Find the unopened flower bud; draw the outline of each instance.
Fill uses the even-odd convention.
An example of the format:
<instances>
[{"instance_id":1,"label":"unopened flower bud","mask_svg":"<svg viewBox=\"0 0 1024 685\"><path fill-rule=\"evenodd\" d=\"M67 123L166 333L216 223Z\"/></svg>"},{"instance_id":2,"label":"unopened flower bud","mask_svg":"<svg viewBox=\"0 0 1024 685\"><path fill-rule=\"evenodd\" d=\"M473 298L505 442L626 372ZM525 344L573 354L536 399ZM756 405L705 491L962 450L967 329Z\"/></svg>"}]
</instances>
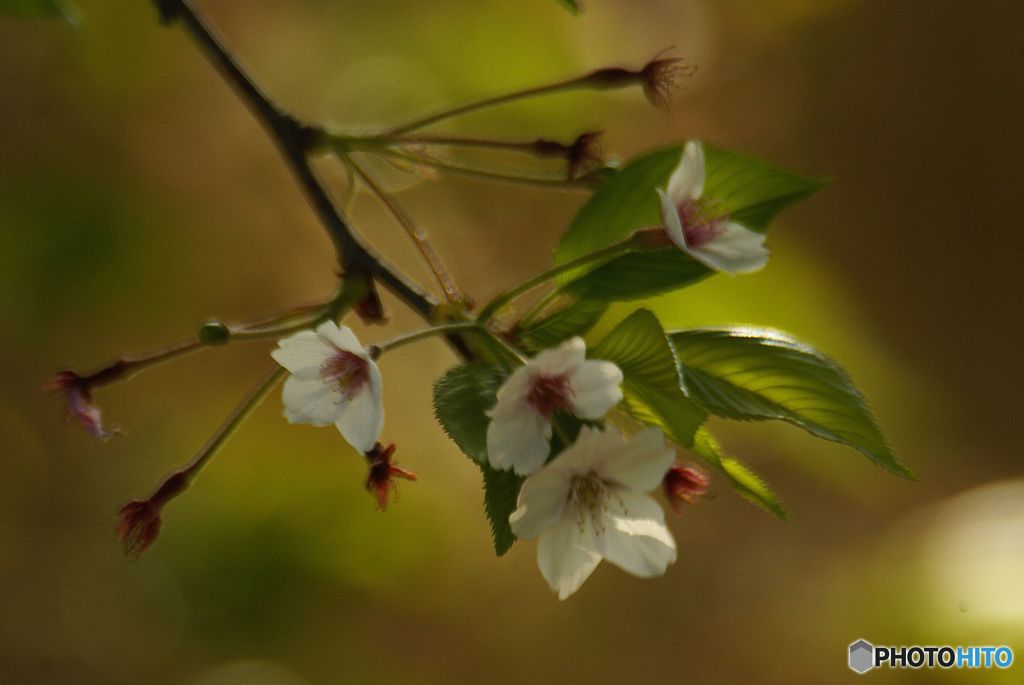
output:
<instances>
[{"instance_id":1,"label":"unopened flower bud","mask_svg":"<svg viewBox=\"0 0 1024 685\"><path fill-rule=\"evenodd\" d=\"M707 493L710 482L709 476L702 470L695 466L689 465L684 466L676 464L669 469L663 480L663 486L668 500L676 514L682 514L686 505L693 505L701 497Z\"/></svg>"},{"instance_id":2,"label":"unopened flower bud","mask_svg":"<svg viewBox=\"0 0 1024 685\"><path fill-rule=\"evenodd\" d=\"M204 345L211 346L222 345L228 343L231 336L231 332L228 326L220 321L213 320L203 323L198 330L198 339Z\"/></svg>"},{"instance_id":3,"label":"unopened flower bud","mask_svg":"<svg viewBox=\"0 0 1024 685\"><path fill-rule=\"evenodd\" d=\"M375 285L371 280L367 294L354 305L354 310L364 324L383 324L388 321L388 317Z\"/></svg>"},{"instance_id":4,"label":"unopened flower bud","mask_svg":"<svg viewBox=\"0 0 1024 685\"><path fill-rule=\"evenodd\" d=\"M377 443L372 449L365 454L369 464L369 471L366 482L366 488L377 499L377 507L382 511L386 510L387 504L397 493L397 485L394 481L395 477L413 481L418 479L413 472L400 467L391 459L396 448L394 444L384 447L381 443Z\"/></svg>"}]
</instances>

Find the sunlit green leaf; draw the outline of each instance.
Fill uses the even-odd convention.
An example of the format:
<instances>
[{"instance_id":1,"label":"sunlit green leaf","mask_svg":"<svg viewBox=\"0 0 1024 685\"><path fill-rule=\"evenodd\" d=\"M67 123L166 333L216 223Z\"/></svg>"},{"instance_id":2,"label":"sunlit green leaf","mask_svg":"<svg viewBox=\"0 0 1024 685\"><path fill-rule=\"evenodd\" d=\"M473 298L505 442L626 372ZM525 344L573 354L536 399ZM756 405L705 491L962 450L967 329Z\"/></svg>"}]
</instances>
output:
<instances>
[{"instance_id":1,"label":"sunlit green leaf","mask_svg":"<svg viewBox=\"0 0 1024 685\"><path fill-rule=\"evenodd\" d=\"M608 302L583 298L574 298L573 300L542 319L536 321L519 332L520 339L533 350L551 347L574 336L583 335L593 327L608 307Z\"/></svg>"},{"instance_id":2,"label":"sunlit green leaf","mask_svg":"<svg viewBox=\"0 0 1024 685\"><path fill-rule=\"evenodd\" d=\"M641 309L620 323L591 351L590 357L611 361L617 364L624 374L623 390L625 397L621 408L642 423L660 426L673 441L684 446L691 446L697 431L707 417L706 411L684 393L675 356L665 333L657 319L650 311Z\"/></svg>"},{"instance_id":3,"label":"sunlit green leaf","mask_svg":"<svg viewBox=\"0 0 1024 685\"><path fill-rule=\"evenodd\" d=\"M706 427L702 427L697 433L692 450L726 476L735 490L742 496L753 503L761 506L779 518L785 520L788 516L779 499L770 486L748 466L736 459L724 454L718 442Z\"/></svg>"},{"instance_id":4,"label":"sunlit green leaf","mask_svg":"<svg viewBox=\"0 0 1024 685\"><path fill-rule=\"evenodd\" d=\"M686 386L691 395L714 413L729 418L743 420L781 419L797 425L817 436L853 447L881 466L903 477L914 477L909 469L897 461L862 396L842 369L831 360L812 348L776 331L762 329L730 328L726 329L701 329L672 333L671 338L679 358Z\"/></svg>"},{"instance_id":5,"label":"sunlit green leaf","mask_svg":"<svg viewBox=\"0 0 1024 685\"><path fill-rule=\"evenodd\" d=\"M637 229L661 225L659 202L656 190L665 186L681 155L681 146L648 153L630 162L596 191L578 213L556 251L555 262L560 264L623 240ZM786 172L758 159L704 144L707 175L703 197L737 221L754 230L763 231L780 210L822 188L823 182ZM578 295L596 299L621 300L648 297L692 284L712 273L706 268L675 247L653 252L627 254L593 268L573 270L559 278L563 287Z\"/></svg>"}]
</instances>

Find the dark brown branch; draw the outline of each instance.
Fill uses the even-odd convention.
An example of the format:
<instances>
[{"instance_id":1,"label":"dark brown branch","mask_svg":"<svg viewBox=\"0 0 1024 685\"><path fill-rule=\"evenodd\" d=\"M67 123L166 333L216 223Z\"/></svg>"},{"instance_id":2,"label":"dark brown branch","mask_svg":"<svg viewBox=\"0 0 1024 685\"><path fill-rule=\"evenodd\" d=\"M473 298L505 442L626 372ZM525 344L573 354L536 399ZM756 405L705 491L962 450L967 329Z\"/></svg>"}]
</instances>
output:
<instances>
[{"instance_id":1,"label":"dark brown branch","mask_svg":"<svg viewBox=\"0 0 1024 685\"><path fill-rule=\"evenodd\" d=\"M232 85L268 131L284 155L335 246L341 267L346 273L358 272L375 277L405 303L424 317L429 317L437 304L434 299L363 245L353 232L346 218L334 204L312 169L306 154L313 129L304 125L274 104L238 64L205 20L189 0L154 0L164 23L180 21L226 79Z\"/></svg>"}]
</instances>

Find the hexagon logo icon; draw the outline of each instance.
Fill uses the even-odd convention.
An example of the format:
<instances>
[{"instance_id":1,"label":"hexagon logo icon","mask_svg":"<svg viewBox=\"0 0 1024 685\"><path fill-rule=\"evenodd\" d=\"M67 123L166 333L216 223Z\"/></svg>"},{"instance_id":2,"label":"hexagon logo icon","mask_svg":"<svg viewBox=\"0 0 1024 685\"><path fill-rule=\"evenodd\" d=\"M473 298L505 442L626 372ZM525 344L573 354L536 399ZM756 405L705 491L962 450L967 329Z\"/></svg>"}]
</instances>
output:
<instances>
[{"instance_id":1,"label":"hexagon logo icon","mask_svg":"<svg viewBox=\"0 0 1024 685\"><path fill-rule=\"evenodd\" d=\"M862 674L870 670L874 667L873 658L874 646L861 638L849 646L849 668L859 674Z\"/></svg>"}]
</instances>

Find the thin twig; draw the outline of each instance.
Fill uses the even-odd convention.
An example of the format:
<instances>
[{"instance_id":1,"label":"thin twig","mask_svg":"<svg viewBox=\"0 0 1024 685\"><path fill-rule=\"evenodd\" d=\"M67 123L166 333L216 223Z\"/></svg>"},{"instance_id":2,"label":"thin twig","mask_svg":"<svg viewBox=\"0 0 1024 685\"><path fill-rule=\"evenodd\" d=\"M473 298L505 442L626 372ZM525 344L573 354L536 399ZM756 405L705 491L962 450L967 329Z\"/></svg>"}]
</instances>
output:
<instances>
[{"instance_id":1,"label":"thin twig","mask_svg":"<svg viewBox=\"0 0 1024 685\"><path fill-rule=\"evenodd\" d=\"M361 181L384 205L406 232L414 244L441 287L448 302L457 302L460 298L458 288L444 262L431 244L427 235L413 220L406 210L391 194L386 192L365 169L349 156L345 156L345 163L358 177Z\"/></svg>"}]
</instances>

